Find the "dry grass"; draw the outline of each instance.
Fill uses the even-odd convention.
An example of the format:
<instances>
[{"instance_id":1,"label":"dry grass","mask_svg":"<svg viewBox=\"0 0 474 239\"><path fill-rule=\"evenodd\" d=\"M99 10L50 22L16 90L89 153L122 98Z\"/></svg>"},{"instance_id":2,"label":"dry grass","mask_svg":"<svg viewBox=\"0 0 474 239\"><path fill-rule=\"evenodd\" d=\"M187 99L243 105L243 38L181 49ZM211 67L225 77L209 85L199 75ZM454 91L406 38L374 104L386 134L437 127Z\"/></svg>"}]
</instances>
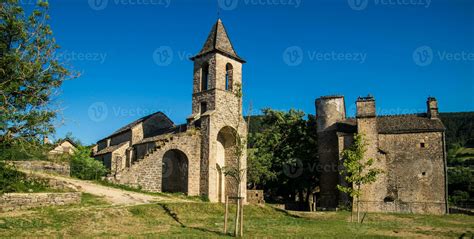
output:
<instances>
[{"instance_id":1,"label":"dry grass","mask_svg":"<svg viewBox=\"0 0 474 239\"><path fill-rule=\"evenodd\" d=\"M112 206L90 195L86 195L86 200L78 206L48 208L26 211L22 213L0 214L0 237L123 237L127 236L148 237L226 237L230 236L222 233L224 209L222 205L201 202L183 203L165 203L131 206ZM319 212L315 213L293 212L286 212L269 207L245 206L245 235L253 237L306 237L310 238L321 237L403 237L421 238L473 236L474 228L474 217L462 215L431 216L400 214L369 214L364 224L360 225L349 223L350 213L346 212ZM233 220L229 222L231 232ZM230 208L233 216L234 208Z\"/></svg>"}]
</instances>

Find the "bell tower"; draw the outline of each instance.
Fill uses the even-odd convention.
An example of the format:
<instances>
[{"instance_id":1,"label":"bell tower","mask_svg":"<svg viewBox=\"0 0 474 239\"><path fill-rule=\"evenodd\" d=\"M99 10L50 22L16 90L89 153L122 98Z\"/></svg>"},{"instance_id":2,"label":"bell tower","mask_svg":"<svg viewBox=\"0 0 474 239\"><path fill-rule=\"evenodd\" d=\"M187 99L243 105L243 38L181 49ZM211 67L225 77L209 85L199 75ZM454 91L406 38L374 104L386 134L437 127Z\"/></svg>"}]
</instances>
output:
<instances>
[{"instance_id":1,"label":"bell tower","mask_svg":"<svg viewBox=\"0 0 474 239\"><path fill-rule=\"evenodd\" d=\"M237 184L233 184L223 173L223 169L236 164L230 149L236 143L235 137L247 140L247 127L242 115L242 66L245 61L237 55L221 20L219 18L213 26L201 51L195 56L190 59L194 61L193 79L192 114L188 119L188 123L200 129L202 137L201 156L201 179L200 183L201 195L207 195L211 202L222 202L226 195L234 196L238 193ZM246 179L240 185L240 194L246 197ZM243 170L246 166L246 153L241 159L240 165Z\"/></svg>"}]
</instances>

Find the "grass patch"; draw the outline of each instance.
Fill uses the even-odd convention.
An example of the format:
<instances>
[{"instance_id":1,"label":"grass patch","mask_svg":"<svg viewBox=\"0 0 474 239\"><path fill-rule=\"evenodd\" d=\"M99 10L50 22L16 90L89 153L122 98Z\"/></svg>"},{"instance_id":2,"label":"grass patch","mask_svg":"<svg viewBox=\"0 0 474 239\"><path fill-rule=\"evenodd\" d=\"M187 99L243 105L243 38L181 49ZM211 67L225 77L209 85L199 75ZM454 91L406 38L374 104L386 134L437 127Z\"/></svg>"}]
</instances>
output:
<instances>
[{"instance_id":1,"label":"grass patch","mask_svg":"<svg viewBox=\"0 0 474 239\"><path fill-rule=\"evenodd\" d=\"M81 206L90 206L105 205L109 204L106 200L101 197L91 194L87 193L82 193L81 198Z\"/></svg>"},{"instance_id":2,"label":"grass patch","mask_svg":"<svg viewBox=\"0 0 474 239\"><path fill-rule=\"evenodd\" d=\"M80 208L75 207L48 208L21 215L0 216L0 237L22 237L34 235L40 237L127 237L131 236L144 237L210 237L214 238L227 237L233 232L233 218L235 214L235 206L231 205L228 226L229 234L223 234L224 206L220 204L196 202L190 203L165 203L131 206L118 206L96 207L101 199L94 196L85 194ZM474 229L473 217L464 215L448 215L442 216L399 214L369 214L362 225L349 222L350 212L289 212L278 210L268 206L245 206L245 219L244 235L254 237L270 237L274 238L303 237L311 238L324 237L419 237L472 237Z\"/></svg>"}]
</instances>

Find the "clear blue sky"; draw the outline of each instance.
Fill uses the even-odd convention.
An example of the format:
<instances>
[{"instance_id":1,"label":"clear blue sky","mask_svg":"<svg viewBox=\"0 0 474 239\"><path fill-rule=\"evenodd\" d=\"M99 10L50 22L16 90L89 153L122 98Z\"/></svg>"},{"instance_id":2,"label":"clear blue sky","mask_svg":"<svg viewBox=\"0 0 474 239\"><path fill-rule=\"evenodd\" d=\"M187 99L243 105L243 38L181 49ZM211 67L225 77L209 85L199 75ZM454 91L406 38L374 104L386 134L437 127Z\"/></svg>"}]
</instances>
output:
<instances>
[{"instance_id":1,"label":"clear blue sky","mask_svg":"<svg viewBox=\"0 0 474 239\"><path fill-rule=\"evenodd\" d=\"M69 131L85 143L91 143L106 136L125 124L155 111L163 111L176 123L184 123L191 110L192 76L193 63L188 58L199 51L217 17L218 1L221 7L220 15L236 50L247 62L243 72L245 109L252 103L254 115L266 107L283 110L294 108L315 114L314 101L319 96L331 94L344 94L349 114L353 114L356 97L371 94L376 97L379 114L398 114L424 111L427 96L438 97L441 112L474 111L474 1L468 0L319 0L136 0L50 0L51 24L57 41L62 47L62 57L83 74L80 78L65 82L57 99L63 109L64 125L58 128L56 137L62 137ZM422 5L402 4L416 2ZM27 4L31 0L22 0Z\"/></svg>"}]
</instances>

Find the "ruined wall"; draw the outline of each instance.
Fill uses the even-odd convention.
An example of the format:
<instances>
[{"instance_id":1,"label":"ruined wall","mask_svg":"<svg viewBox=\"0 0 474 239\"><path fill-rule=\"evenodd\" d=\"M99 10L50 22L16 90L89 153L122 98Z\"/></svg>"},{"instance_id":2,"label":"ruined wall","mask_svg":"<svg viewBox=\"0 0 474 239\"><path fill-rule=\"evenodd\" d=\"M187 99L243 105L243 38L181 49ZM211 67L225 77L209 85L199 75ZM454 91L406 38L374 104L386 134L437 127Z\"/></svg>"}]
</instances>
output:
<instances>
[{"instance_id":1,"label":"ruined wall","mask_svg":"<svg viewBox=\"0 0 474 239\"><path fill-rule=\"evenodd\" d=\"M385 170L385 188L375 197L364 202L364 208L370 211L386 211L419 213L442 214L446 213L445 190L445 179L443 133L439 132L431 132L427 133L391 134L379 134L379 144L380 150L384 152L383 156L386 160L387 166Z\"/></svg>"},{"instance_id":2,"label":"ruined wall","mask_svg":"<svg viewBox=\"0 0 474 239\"><path fill-rule=\"evenodd\" d=\"M66 176L70 176L70 165L67 163L56 163L48 161L9 161L9 164L10 163L17 167L21 169L34 171L38 171L50 173L54 173Z\"/></svg>"},{"instance_id":3,"label":"ruined wall","mask_svg":"<svg viewBox=\"0 0 474 239\"><path fill-rule=\"evenodd\" d=\"M250 204L265 204L264 195L264 194L263 190L247 190L247 202Z\"/></svg>"},{"instance_id":4,"label":"ruined wall","mask_svg":"<svg viewBox=\"0 0 474 239\"><path fill-rule=\"evenodd\" d=\"M77 204L81 202L81 192L71 192L69 193L7 193L0 196L0 212L4 212L16 210L23 210L38 207Z\"/></svg>"},{"instance_id":5,"label":"ruined wall","mask_svg":"<svg viewBox=\"0 0 474 239\"><path fill-rule=\"evenodd\" d=\"M172 139L159 149L142 160L136 162L130 167L125 169L116 176L115 182L136 187L140 186L144 190L154 192L161 192L162 188L163 158L164 154L170 150L180 150L185 154L188 160L188 195L199 195L200 150L200 136L197 131L189 130L186 132L175 135L174 134Z\"/></svg>"}]
</instances>

